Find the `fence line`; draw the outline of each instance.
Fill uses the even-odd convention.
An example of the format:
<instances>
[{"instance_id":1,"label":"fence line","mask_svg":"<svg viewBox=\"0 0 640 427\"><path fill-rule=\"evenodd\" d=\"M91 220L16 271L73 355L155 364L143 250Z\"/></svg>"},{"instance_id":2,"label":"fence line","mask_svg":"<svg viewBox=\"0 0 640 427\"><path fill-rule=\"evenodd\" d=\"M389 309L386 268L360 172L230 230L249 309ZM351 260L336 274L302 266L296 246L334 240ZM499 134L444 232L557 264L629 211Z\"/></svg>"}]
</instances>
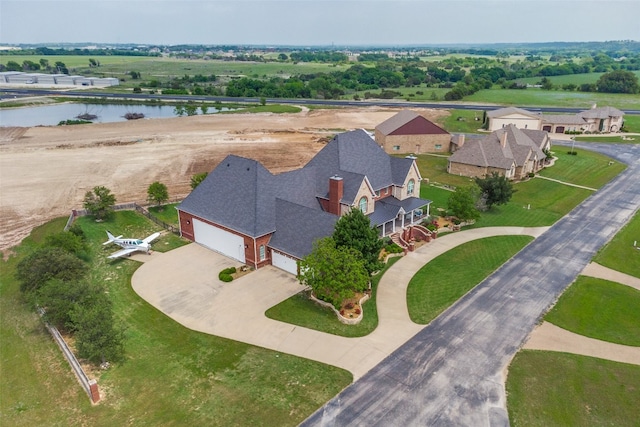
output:
<instances>
[{"instance_id":1,"label":"fence line","mask_svg":"<svg viewBox=\"0 0 640 427\"><path fill-rule=\"evenodd\" d=\"M68 362L79 382L93 403L96 403L99 399L99 394L97 397L92 395L92 389L90 381L77 359L65 341L56 327L45 321L44 324L47 329L52 336L54 340L62 351L63 355ZM41 316L45 315L44 309L38 307L38 311Z\"/></svg>"},{"instance_id":2,"label":"fence line","mask_svg":"<svg viewBox=\"0 0 640 427\"><path fill-rule=\"evenodd\" d=\"M135 210L166 230L170 231L176 235L180 235L180 231L178 227L167 223L154 216L149 210L135 202L131 202L111 206L114 211L127 210ZM77 217L86 216L90 214L86 209L73 209L68 220L64 230L67 231ZM177 203L180 200L176 200Z\"/></svg>"}]
</instances>

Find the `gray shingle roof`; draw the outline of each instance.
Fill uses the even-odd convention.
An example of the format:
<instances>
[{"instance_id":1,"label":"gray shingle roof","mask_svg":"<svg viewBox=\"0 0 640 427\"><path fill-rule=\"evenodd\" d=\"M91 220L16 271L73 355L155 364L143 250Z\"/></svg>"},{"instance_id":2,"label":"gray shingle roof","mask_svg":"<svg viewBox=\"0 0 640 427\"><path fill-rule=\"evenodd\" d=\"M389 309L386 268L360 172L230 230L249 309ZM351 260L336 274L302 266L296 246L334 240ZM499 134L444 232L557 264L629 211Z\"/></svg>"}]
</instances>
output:
<instances>
[{"instance_id":1,"label":"gray shingle roof","mask_svg":"<svg viewBox=\"0 0 640 427\"><path fill-rule=\"evenodd\" d=\"M558 114L554 115L546 114L541 116L543 123L561 124L576 125L580 125L585 124L585 120L581 116L573 114Z\"/></svg>"},{"instance_id":2,"label":"gray shingle roof","mask_svg":"<svg viewBox=\"0 0 640 427\"><path fill-rule=\"evenodd\" d=\"M483 139L467 142L449 158L450 162L467 164L485 167L493 167L508 170L515 161L516 166L522 166L526 160L530 157L530 153L536 154L539 160L546 157L540 148L543 140L546 136L546 132L531 130L522 130L511 124L502 129L496 130ZM501 144L501 140L505 133L507 138L505 148Z\"/></svg>"},{"instance_id":3,"label":"gray shingle roof","mask_svg":"<svg viewBox=\"0 0 640 427\"><path fill-rule=\"evenodd\" d=\"M493 118L506 116L512 114L520 114L534 118L539 118L539 115L523 109L515 107L505 107L507 108L502 108L494 110L487 112L487 117Z\"/></svg>"},{"instance_id":4,"label":"gray shingle roof","mask_svg":"<svg viewBox=\"0 0 640 427\"><path fill-rule=\"evenodd\" d=\"M585 118L590 118L603 119L611 117L620 117L624 116L624 112L623 112L616 108L608 106L604 107L594 108L580 112L578 115Z\"/></svg>"},{"instance_id":5,"label":"gray shingle roof","mask_svg":"<svg viewBox=\"0 0 640 427\"><path fill-rule=\"evenodd\" d=\"M337 221L339 217L320 210L310 208L289 202L278 198L276 201L276 226L277 230L270 240L268 246L280 251L298 258L302 258L311 252L314 242L318 239L332 235Z\"/></svg>"},{"instance_id":6,"label":"gray shingle roof","mask_svg":"<svg viewBox=\"0 0 640 427\"><path fill-rule=\"evenodd\" d=\"M188 195L178 207L179 209L250 236L257 237L275 231L275 219L274 176L257 161L233 155L229 155L217 166L197 188Z\"/></svg>"}]
</instances>

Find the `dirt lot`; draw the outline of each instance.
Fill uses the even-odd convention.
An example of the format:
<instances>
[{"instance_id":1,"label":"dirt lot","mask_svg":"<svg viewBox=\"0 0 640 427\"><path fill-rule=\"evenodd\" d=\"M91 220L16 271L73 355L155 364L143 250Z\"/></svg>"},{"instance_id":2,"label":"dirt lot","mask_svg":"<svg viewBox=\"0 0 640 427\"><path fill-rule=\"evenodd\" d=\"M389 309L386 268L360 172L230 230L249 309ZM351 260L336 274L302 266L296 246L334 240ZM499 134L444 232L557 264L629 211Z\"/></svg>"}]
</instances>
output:
<instances>
[{"instance_id":1,"label":"dirt lot","mask_svg":"<svg viewBox=\"0 0 640 427\"><path fill-rule=\"evenodd\" d=\"M144 202L149 184L157 180L167 184L171 198L182 198L190 192L189 180L193 174L211 170L229 153L258 160L274 174L300 167L322 148L327 139L341 131L360 128L371 129L400 110L385 108L341 109L306 110L296 114L225 114L60 127L0 128L0 250L4 251L18 243L36 226L55 217L68 215L73 208L81 208L84 194L98 184L106 186L117 196L117 202ZM423 114L432 120L447 113L443 111L421 110Z\"/></svg>"}]
</instances>

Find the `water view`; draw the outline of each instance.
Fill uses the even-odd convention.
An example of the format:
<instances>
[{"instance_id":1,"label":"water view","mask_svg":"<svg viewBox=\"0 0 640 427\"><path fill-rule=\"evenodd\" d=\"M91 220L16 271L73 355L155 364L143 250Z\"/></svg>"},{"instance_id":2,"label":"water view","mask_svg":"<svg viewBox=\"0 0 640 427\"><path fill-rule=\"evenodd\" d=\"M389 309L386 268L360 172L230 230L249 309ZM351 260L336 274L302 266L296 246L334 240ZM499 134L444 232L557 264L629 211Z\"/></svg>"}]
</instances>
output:
<instances>
[{"instance_id":1,"label":"water view","mask_svg":"<svg viewBox=\"0 0 640 427\"><path fill-rule=\"evenodd\" d=\"M88 114L98 116L92 122L96 123L119 122L128 120L123 116L127 114L139 113L144 114L144 119L176 117L174 106L123 105L84 104L72 103L10 109L0 109L0 126L7 127L56 126L60 121L69 120L75 120L78 115ZM210 107L207 114L229 109L224 108L220 110Z\"/></svg>"}]
</instances>

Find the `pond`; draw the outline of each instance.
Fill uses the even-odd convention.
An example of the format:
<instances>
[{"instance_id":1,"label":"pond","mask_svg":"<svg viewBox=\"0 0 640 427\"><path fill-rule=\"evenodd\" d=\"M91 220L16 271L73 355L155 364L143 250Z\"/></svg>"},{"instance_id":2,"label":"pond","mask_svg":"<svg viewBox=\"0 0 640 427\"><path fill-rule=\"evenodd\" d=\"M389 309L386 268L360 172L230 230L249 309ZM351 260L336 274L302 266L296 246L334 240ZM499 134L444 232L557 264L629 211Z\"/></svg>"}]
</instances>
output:
<instances>
[{"instance_id":1,"label":"pond","mask_svg":"<svg viewBox=\"0 0 640 427\"><path fill-rule=\"evenodd\" d=\"M176 117L175 107L166 105L153 106L147 105L130 105L96 104L64 103L52 105L6 109L0 109L0 126L9 127L56 126L60 121L69 120L75 120L77 116L85 113L98 116L91 122L98 123L117 122L126 121L125 114L130 113L143 113L145 119L164 118ZM216 108L210 107L206 114L229 110L228 108ZM197 113L201 113L199 107Z\"/></svg>"}]
</instances>

